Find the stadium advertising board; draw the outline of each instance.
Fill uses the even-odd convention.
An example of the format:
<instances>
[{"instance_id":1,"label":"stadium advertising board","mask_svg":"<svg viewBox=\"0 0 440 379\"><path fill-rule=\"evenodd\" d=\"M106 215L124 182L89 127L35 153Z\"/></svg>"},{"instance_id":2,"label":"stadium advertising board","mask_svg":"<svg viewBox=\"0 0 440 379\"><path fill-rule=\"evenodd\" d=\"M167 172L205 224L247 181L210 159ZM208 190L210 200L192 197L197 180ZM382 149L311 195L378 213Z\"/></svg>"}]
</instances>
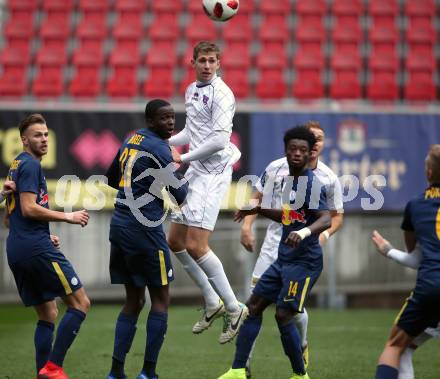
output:
<instances>
[{"instance_id":1,"label":"stadium advertising board","mask_svg":"<svg viewBox=\"0 0 440 379\"><path fill-rule=\"evenodd\" d=\"M251 148L250 173L259 175L272 160L283 156L283 134L287 129L310 120L319 121L326 132L326 144L321 158L339 177L344 187L344 204L346 210L374 210L378 209L394 211L402 210L408 200L423 191L426 185L424 162L428 149L431 144L440 142L440 115L401 114L297 113L256 113L250 117L250 142ZM358 187L359 192L354 191Z\"/></svg>"},{"instance_id":2,"label":"stadium advertising board","mask_svg":"<svg viewBox=\"0 0 440 379\"><path fill-rule=\"evenodd\" d=\"M106 170L112 161L122 141L136 130L144 126L144 113L120 112L50 111L43 111L49 130L49 150L42 162L46 177L52 206L64 207L68 203L75 207L82 206L91 209L113 208L114 190L102 184L100 177ZM37 111L0 111L0 175L4 179L12 161L22 150L22 145L17 127L18 123L27 115ZM241 159L234 165L234 181L249 172L248 159L249 155L248 132L248 114L237 114L234 119L234 130L231 139L242 151ZM176 128L181 129L186 121L184 113L177 113L176 118ZM68 182L62 187L57 179L67 175ZM226 201L224 208L233 208L232 203Z\"/></svg>"}]
</instances>

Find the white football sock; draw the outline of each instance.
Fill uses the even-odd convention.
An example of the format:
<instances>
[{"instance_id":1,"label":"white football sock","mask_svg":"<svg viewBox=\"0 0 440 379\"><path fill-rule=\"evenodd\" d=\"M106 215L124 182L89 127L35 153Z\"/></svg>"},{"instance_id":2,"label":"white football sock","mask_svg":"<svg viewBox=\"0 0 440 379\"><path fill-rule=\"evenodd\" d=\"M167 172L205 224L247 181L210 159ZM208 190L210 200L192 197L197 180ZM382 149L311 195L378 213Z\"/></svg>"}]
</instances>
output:
<instances>
[{"instance_id":1,"label":"white football sock","mask_svg":"<svg viewBox=\"0 0 440 379\"><path fill-rule=\"evenodd\" d=\"M200 289L202 293L205 303L205 307L208 309L213 309L218 307L220 299L219 297L212 287L205 272L201 269L194 259L190 256L186 250L180 251L175 253L176 258L180 261L183 267L188 274Z\"/></svg>"},{"instance_id":2,"label":"white football sock","mask_svg":"<svg viewBox=\"0 0 440 379\"><path fill-rule=\"evenodd\" d=\"M407 348L403 353L401 356L400 360L399 373L398 379L414 379L414 372L413 367L412 358L414 351L415 350L411 348Z\"/></svg>"},{"instance_id":3,"label":"white football sock","mask_svg":"<svg viewBox=\"0 0 440 379\"><path fill-rule=\"evenodd\" d=\"M300 335L302 348L303 348L308 345L307 344L307 336L308 318L308 314L306 310L307 309L302 310L305 312L301 313L297 313L294 317L294 322L297 329Z\"/></svg>"},{"instance_id":4,"label":"white football sock","mask_svg":"<svg viewBox=\"0 0 440 379\"><path fill-rule=\"evenodd\" d=\"M226 309L229 313L237 312L239 308L238 302L226 276L221 262L211 249L206 254L197 260L197 263L200 267L205 273L208 278L209 282L220 297L223 301Z\"/></svg>"}]
</instances>

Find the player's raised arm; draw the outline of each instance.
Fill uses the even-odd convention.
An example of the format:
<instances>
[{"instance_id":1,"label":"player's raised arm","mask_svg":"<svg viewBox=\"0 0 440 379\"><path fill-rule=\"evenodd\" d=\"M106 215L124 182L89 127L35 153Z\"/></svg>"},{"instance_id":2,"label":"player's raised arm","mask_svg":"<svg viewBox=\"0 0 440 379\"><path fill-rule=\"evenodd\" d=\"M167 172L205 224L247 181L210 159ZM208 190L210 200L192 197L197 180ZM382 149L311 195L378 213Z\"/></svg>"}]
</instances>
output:
<instances>
[{"instance_id":1,"label":"player's raised arm","mask_svg":"<svg viewBox=\"0 0 440 379\"><path fill-rule=\"evenodd\" d=\"M181 131L174 135L169 139L169 144L172 146L180 146L188 144L190 141L190 137L188 133L188 131L186 127L184 127Z\"/></svg>"},{"instance_id":2,"label":"player's raised arm","mask_svg":"<svg viewBox=\"0 0 440 379\"><path fill-rule=\"evenodd\" d=\"M62 212L51 210L41 206L36 203L37 196L35 193L27 192L21 192L20 195L20 204L21 210L23 217L28 218L34 219L42 221L46 221L65 222L73 224L78 224L82 226L86 226L88 222L89 218L88 212L84 210L73 212Z\"/></svg>"}]
</instances>

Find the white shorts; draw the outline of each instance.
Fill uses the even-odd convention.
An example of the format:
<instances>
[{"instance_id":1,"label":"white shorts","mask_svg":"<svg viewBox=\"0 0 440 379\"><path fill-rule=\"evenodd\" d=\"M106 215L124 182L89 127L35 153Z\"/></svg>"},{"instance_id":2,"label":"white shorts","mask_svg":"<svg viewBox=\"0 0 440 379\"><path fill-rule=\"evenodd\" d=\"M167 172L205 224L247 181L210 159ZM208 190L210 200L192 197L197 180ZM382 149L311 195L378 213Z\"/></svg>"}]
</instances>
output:
<instances>
[{"instance_id":1,"label":"white shorts","mask_svg":"<svg viewBox=\"0 0 440 379\"><path fill-rule=\"evenodd\" d=\"M179 212L172 211L171 215L171 222L198 227L212 231L216 223L222 201L229 188L232 178L232 166L228 166L222 173L216 174L205 174L190 167L187 171L185 175L189 182L188 193L184 203Z\"/></svg>"},{"instance_id":2,"label":"white shorts","mask_svg":"<svg viewBox=\"0 0 440 379\"><path fill-rule=\"evenodd\" d=\"M261 248L259 256L256 262L252 276L251 288L253 289L260 278L273 262L277 259L278 255L278 251L281 234L279 231L273 231L268 228L265 237L264 241Z\"/></svg>"}]
</instances>

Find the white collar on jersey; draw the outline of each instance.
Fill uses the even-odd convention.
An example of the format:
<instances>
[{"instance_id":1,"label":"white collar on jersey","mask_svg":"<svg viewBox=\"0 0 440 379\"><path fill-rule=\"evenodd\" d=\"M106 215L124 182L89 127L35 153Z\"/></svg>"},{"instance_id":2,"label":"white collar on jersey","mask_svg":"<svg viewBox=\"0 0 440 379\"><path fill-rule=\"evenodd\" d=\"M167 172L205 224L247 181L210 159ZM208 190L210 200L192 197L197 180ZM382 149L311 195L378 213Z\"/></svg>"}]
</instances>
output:
<instances>
[{"instance_id":1,"label":"white collar on jersey","mask_svg":"<svg viewBox=\"0 0 440 379\"><path fill-rule=\"evenodd\" d=\"M203 82L196 80L196 85L198 88L206 86L210 84L217 78L217 74L214 74L213 78L209 81L205 82Z\"/></svg>"}]
</instances>

